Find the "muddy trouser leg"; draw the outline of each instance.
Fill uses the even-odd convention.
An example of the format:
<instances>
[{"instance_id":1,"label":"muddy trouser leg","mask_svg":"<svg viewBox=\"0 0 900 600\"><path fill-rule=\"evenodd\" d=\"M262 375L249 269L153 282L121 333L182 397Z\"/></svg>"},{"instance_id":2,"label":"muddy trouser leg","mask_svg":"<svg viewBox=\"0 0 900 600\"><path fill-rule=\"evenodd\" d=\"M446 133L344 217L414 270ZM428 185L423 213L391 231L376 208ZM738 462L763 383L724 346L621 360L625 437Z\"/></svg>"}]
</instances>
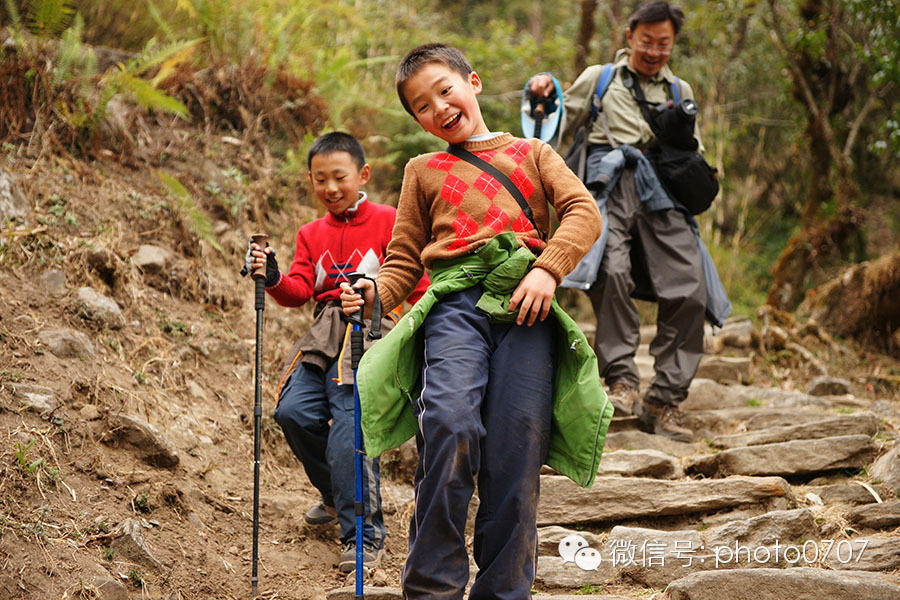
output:
<instances>
[{"instance_id":1,"label":"muddy trouser leg","mask_svg":"<svg viewBox=\"0 0 900 600\"><path fill-rule=\"evenodd\" d=\"M338 374L336 362L326 375L326 386L329 398L332 421L327 444L326 457L330 469L335 506L341 530L340 536L342 543L354 542L356 529L355 502L355 458L356 454L354 433L355 427L354 415L355 401L352 385L338 385L334 380ZM363 535L364 542L378 548L382 547L385 534L380 491L380 467L378 459L366 457L363 463L363 497L364 512Z\"/></svg>"},{"instance_id":2,"label":"muddy trouser leg","mask_svg":"<svg viewBox=\"0 0 900 600\"><path fill-rule=\"evenodd\" d=\"M482 441L482 454L478 483L479 507L475 521L474 558L479 570L470 592L469 599L527 600L531 598L530 590L535 577L537 541L536 517L539 494L540 469L547 456L550 435L555 357L554 333L555 323L550 319L530 326L496 325L492 328L495 348L491 360L488 387L481 411L486 433Z\"/></svg>"},{"instance_id":3,"label":"muddy trouser leg","mask_svg":"<svg viewBox=\"0 0 900 600\"><path fill-rule=\"evenodd\" d=\"M482 291L479 287L448 295L434 307L423 325L424 345L423 391L417 401L419 463L415 479L416 506L410 525L409 554L402 573L404 598L461 599L469 576L469 563L465 545L465 523L476 476L489 492L476 523L476 557L481 569L493 575L477 581L471 595L478 598L479 587L492 597L529 599L534 572L536 533L534 512L536 508L538 473L546 447L531 443L535 437L549 436L549 395L543 400L544 408L526 414L541 425L522 423L524 429L516 430L511 424L524 418L523 411L537 391L552 382L552 368L544 378L534 362L542 363L545 375L548 350L535 346L509 353L518 344L533 344L529 337L519 337L518 327L491 325L486 316L473 308ZM488 383L489 377L500 377L489 369L506 366L519 371L508 376L517 383L516 387L503 389L503 380ZM535 337L546 324L527 333ZM521 410L509 408L521 400ZM494 438L484 442L487 429ZM512 420L503 421L503 414L513 415ZM536 357L525 359L525 354L533 351ZM514 477L515 481L501 481L505 476ZM529 453L517 449L524 444ZM522 375L527 368L534 374Z\"/></svg>"},{"instance_id":4,"label":"muddy trouser leg","mask_svg":"<svg viewBox=\"0 0 900 600\"><path fill-rule=\"evenodd\" d=\"M633 170L624 171L617 185L612 191L608 200L609 235L596 282L588 292L597 320L594 345L600 374L608 385L621 382L637 388L640 382L639 372L633 358L640 342L639 329L640 325L638 311L630 297L635 288L630 255L635 215L642 208L635 190Z\"/></svg>"},{"instance_id":5,"label":"muddy trouser leg","mask_svg":"<svg viewBox=\"0 0 900 600\"><path fill-rule=\"evenodd\" d=\"M635 228L644 252L648 274L658 300L657 333L650 345L650 353L655 359L655 372L645 399L654 403L677 406L685 398L692 379L698 367L703 351L703 328L705 316L706 290L698 243L683 214L673 209L649 213L642 210L636 217Z\"/></svg>"},{"instance_id":6,"label":"muddy trouser leg","mask_svg":"<svg viewBox=\"0 0 900 600\"><path fill-rule=\"evenodd\" d=\"M326 458L326 449L328 441L330 413L328 396L326 391L325 374L316 367L300 362L285 384L273 416L282 429L286 439L294 454L303 465L309 479L321 494L323 501L330 505L334 504L330 471Z\"/></svg>"}]
</instances>

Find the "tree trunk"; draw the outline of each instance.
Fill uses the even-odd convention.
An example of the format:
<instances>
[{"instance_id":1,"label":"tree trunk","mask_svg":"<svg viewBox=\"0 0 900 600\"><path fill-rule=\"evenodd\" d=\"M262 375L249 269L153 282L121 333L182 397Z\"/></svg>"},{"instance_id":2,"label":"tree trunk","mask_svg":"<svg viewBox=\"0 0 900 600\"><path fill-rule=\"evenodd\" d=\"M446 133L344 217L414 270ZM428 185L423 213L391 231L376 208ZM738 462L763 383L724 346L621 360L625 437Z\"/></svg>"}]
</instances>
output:
<instances>
[{"instance_id":1,"label":"tree trunk","mask_svg":"<svg viewBox=\"0 0 900 600\"><path fill-rule=\"evenodd\" d=\"M581 16L579 29L576 43L576 47L574 69L576 76L582 72L587 66L588 57L590 52L590 44L595 32L594 17L598 3L597 0L581 0Z\"/></svg>"},{"instance_id":2,"label":"tree trunk","mask_svg":"<svg viewBox=\"0 0 900 600\"><path fill-rule=\"evenodd\" d=\"M875 260L855 265L843 272L840 276L811 291L800 309L810 312L810 318L836 335L855 338L863 342L875 343L883 347L891 345L900 329L900 251ZM889 351L898 352L900 348L886 347Z\"/></svg>"}]
</instances>

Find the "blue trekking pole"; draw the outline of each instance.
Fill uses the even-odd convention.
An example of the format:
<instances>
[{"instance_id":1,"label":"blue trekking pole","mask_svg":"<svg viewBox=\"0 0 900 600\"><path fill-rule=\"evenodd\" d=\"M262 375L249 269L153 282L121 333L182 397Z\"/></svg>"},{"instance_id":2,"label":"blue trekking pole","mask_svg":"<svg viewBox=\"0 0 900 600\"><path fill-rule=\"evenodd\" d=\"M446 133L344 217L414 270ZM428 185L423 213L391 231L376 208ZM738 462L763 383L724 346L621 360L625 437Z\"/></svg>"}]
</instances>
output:
<instances>
[{"instance_id":1,"label":"blue trekking pole","mask_svg":"<svg viewBox=\"0 0 900 600\"><path fill-rule=\"evenodd\" d=\"M351 367L353 371L354 388L355 472L355 497L356 537L355 547L356 551L355 598L359 600L364 599L363 582L363 524L365 513L365 509L363 501L363 475L365 454L363 444L361 422L361 411L359 391L357 380L357 370L364 352L363 326L364 306L354 316L349 319L353 325L350 338L351 350ZM370 340L380 339L381 335L381 306L376 287L373 306L372 323L368 336ZM374 279L358 273L353 273L348 276L351 286L361 279L368 279L374 283Z\"/></svg>"}]
</instances>

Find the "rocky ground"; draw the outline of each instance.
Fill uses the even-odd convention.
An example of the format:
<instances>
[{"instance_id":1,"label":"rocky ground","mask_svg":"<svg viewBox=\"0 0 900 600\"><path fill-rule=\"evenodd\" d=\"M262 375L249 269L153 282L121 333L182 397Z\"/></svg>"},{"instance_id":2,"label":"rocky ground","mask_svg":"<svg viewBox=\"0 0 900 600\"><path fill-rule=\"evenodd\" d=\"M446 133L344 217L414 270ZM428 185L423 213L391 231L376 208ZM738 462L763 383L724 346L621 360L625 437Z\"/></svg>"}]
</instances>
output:
<instances>
[{"instance_id":1,"label":"rocky ground","mask_svg":"<svg viewBox=\"0 0 900 600\"><path fill-rule=\"evenodd\" d=\"M264 223L286 264L297 226L317 214L301 191L275 202L247 148L234 138L202 142L178 130L153 168L84 161L4 146L0 155L0 333L4 351L0 357L0 597L13 599L88 598L238 599L250 597L252 489L254 316L251 283L237 275L247 237ZM900 418L897 362L778 315L761 313L756 323L737 318L707 344L709 350L684 408L696 435L693 443L677 443L639 432L630 417L615 418L594 488L584 490L549 471L542 476L537 597L593 594L602 598L900 598L900 445L894 445ZM309 310L285 310L269 302L265 314L259 596L270 600L350 597L352 578L338 573L336 529L307 527L301 515L317 498L271 417L273 396L287 350L309 321ZM367 576L367 598L396 598L412 500L410 477L415 452L407 446L385 458L383 492L388 534L385 564ZM644 344L638 361L646 377L653 364ZM186 191L162 183L158 170L178 178Z\"/></svg>"}]
</instances>

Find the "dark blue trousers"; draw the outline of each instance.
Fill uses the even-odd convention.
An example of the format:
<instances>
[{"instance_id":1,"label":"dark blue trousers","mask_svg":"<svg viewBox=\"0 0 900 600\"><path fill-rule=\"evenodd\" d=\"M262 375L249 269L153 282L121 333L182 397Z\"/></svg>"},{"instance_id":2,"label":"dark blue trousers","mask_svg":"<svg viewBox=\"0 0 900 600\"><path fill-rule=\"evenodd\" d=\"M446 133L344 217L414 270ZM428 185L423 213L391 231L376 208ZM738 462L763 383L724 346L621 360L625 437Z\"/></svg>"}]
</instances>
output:
<instances>
[{"instance_id":1,"label":"dark blue trousers","mask_svg":"<svg viewBox=\"0 0 900 600\"><path fill-rule=\"evenodd\" d=\"M550 320L530 326L493 323L474 306L483 291L478 286L447 296L432 309L423 325L424 345L423 389L415 408L419 424L417 439L419 461L415 479L415 512L410 522L409 553L402 574L404 598L461 599L470 574L465 535L467 509L477 481L480 504L475 520L474 557L479 570L469 595L472 599L528 600L535 573L537 541L536 516L539 492L539 471L547 456L550 431L555 358L554 325Z\"/></svg>"},{"instance_id":2,"label":"dark blue trousers","mask_svg":"<svg viewBox=\"0 0 900 600\"><path fill-rule=\"evenodd\" d=\"M355 495L354 391L352 385L338 385L335 380L337 376L337 361L324 373L315 366L300 363L284 385L274 416L281 427L293 452L302 463L311 482L321 494L324 503L335 506L340 526L342 544L355 541L356 522L354 505ZM380 548L383 544L385 530L381 505L379 464L377 459L364 460L363 493L365 512L363 532L364 542Z\"/></svg>"}]
</instances>

